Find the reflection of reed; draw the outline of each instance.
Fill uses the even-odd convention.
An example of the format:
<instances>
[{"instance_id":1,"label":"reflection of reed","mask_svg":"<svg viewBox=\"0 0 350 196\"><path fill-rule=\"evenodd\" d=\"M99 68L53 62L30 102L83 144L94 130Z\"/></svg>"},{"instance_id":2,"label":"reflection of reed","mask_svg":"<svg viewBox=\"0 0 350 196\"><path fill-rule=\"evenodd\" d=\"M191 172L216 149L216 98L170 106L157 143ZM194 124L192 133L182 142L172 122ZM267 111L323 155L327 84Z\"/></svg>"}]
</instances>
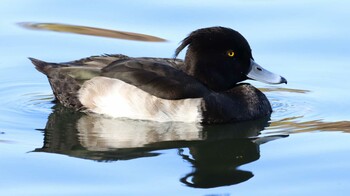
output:
<instances>
[{"instance_id":1,"label":"reflection of reed","mask_svg":"<svg viewBox=\"0 0 350 196\"><path fill-rule=\"evenodd\" d=\"M325 122L321 120L316 120L301 122L297 122L295 121L301 117L291 117L293 118L288 118L277 121L272 122L268 130L275 130L277 129L282 131L280 132L291 133L309 132L314 131L339 131L343 132L350 133L350 121Z\"/></svg>"},{"instance_id":2,"label":"reflection of reed","mask_svg":"<svg viewBox=\"0 0 350 196\"><path fill-rule=\"evenodd\" d=\"M278 88L259 88L259 90L261 90L263 92L284 92L297 93L301 93L303 94L311 92L309 90L297 89L286 88L282 88L276 87Z\"/></svg>"},{"instance_id":3,"label":"reflection of reed","mask_svg":"<svg viewBox=\"0 0 350 196\"><path fill-rule=\"evenodd\" d=\"M163 42L167 40L161 38L149 35L142 34L122 31L111 30L92 27L73 25L62 24L54 23L37 23L23 22L21 23L17 23L21 26L25 28L37 30L46 30L59 32L63 32L79 34L96 36L122 39L131 40L141 41L156 42Z\"/></svg>"},{"instance_id":4,"label":"reflection of reed","mask_svg":"<svg viewBox=\"0 0 350 196\"><path fill-rule=\"evenodd\" d=\"M12 141L6 140L0 140L0 143L14 143Z\"/></svg>"}]
</instances>

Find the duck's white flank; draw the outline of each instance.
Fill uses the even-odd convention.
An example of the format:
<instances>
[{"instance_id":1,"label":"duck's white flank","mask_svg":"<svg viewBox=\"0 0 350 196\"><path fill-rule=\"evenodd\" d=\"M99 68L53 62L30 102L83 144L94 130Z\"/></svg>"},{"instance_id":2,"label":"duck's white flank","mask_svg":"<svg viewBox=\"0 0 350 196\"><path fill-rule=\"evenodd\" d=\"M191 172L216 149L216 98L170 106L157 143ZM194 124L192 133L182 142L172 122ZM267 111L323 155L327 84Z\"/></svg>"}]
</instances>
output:
<instances>
[{"instance_id":1,"label":"duck's white flank","mask_svg":"<svg viewBox=\"0 0 350 196\"><path fill-rule=\"evenodd\" d=\"M115 118L126 118L148 120L163 122L171 121L188 122L201 122L202 118L201 107L202 98L198 98L175 100L162 99L152 95L134 86L117 79L102 77L96 77L86 82L85 82L79 91L79 100L84 105L87 110L95 113L102 114Z\"/></svg>"}]
</instances>

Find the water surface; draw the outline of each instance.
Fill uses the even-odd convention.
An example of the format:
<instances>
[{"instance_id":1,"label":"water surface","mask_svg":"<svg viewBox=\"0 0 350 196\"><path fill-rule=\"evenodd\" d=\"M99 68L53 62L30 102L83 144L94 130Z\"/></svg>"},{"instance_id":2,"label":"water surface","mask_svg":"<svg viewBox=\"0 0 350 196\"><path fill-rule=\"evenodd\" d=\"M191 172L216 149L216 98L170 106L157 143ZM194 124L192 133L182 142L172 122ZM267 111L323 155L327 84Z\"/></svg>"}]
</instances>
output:
<instances>
[{"instance_id":1,"label":"water surface","mask_svg":"<svg viewBox=\"0 0 350 196\"><path fill-rule=\"evenodd\" d=\"M5 0L0 3L1 22L0 49L3 58L0 64L0 173L0 195L347 195L350 190L350 159L348 155L350 147L350 94L348 90L350 55L350 27L347 20L350 16L348 9L350 4L345 1L310 1L306 2L290 1L204 1L200 2L176 1L172 2L144 1L115 2L111 1L54 1L32 0L25 1ZM242 33L250 42L255 60L264 67L287 78L288 85L273 86L250 81L268 96L274 111L270 119L233 124L209 126L181 123L159 123L121 119L115 120L73 112L53 102L53 96L46 78L34 69L27 57L34 57L48 61L63 62L92 55L120 53L131 56L172 57L179 42L191 31L199 28L218 25L230 27ZM168 40L167 42L143 42L49 31L34 31L17 26L22 22L69 24L150 35Z\"/></svg>"}]
</instances>

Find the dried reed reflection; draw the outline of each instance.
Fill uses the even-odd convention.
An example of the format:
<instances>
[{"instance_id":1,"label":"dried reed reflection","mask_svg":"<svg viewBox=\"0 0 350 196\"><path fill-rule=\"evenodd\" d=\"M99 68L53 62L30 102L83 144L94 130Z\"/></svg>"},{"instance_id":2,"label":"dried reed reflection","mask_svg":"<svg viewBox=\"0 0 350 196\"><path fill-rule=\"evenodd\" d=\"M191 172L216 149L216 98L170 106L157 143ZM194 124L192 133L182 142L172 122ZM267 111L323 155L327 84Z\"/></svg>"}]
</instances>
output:
<instances>
[{"instance_id":1,"label":"dried reed reflection","mask_svg":"<svg viewBox=\"0 0 350 196\"><path fill-rule=\"evenodd\" d=\"M286 88L276 87L272 87L270 88L258 88L263 92L284 92L297 93L301 93L303 94L311 92L309 90L297 89Z\"/></svg>"},{"instance_id":2,"label":"dried reed reflection","mask_svg":"<svg viewBox=\"0 0 350 196\"><path fill-rule=\"evenodd\" d=\"M105 29L93 27L74 25L63 24L55 23L42 23L26 22L22 22L17 24L20 26L28 29L37 30L45 30L59 32L79 34L95 36L113 38L121 39L138 41L157 42L163 42L167 41L165 39L154 36L144 34L122 31Z\"/></svg>"},{"instance_id":3,"label":"dried reed reflection","mask_svg":"<svg viewBox=\"0 0 350 196\"><path fill-rule=\"evenodd\" d=\"M272 122L268 130L281 130L273 133L282 133L280 132L289 133L299 133L303 132L322 131L337 131L341 132L350 133L350 121L325 122L321 120L315 120L302 122L298 122L298 119L302 119L302 116L298 116L300 117L295 117L287 118Z\"/></svg>"}]
</instances>

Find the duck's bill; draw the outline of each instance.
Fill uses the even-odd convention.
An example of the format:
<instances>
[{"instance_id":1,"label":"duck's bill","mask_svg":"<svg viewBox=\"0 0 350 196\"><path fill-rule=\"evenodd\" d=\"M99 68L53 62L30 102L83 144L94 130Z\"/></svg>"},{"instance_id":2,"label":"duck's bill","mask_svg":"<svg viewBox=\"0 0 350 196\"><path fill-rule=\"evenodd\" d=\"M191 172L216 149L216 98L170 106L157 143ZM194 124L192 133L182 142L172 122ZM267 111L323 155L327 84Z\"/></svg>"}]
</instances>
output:
<instances>
[{"instance_id":1,"label":"duck's bill","mask_svg":"<svg viewBox=\"0 0 350 196\"><path fill-rule=\"evenodd\" d=\"M250 70L247 75L248 78L251 79L259 81L264 83L273 84L279 84L283 83L287 84L287 80L283 77L279 75L273 73L265 69L259 65L253 60L251 60L250 69Z\"/></svg>"}]
</instances>

